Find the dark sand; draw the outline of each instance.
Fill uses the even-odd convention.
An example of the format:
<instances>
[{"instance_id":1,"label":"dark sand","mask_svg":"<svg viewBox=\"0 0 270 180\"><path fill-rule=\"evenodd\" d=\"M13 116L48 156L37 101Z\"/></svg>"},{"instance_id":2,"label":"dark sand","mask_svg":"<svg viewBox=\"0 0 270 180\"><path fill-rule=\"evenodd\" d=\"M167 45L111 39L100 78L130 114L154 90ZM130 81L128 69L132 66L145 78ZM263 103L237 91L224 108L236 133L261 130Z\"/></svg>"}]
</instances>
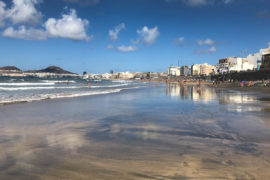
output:
<instances>
[{"instance_id":1,"label":"dark sand","mask_svg":"<svg viewBox=\"0 0 270 180\"><path fill-rule=\"evenodd\" d=\"M175 84L167 86L153 87L127 90L114 94L55 100L48 100L30 103L16 104L0 106L0 179L42 179L110 179L195 179L270 179L270 98L265 94L225 89L215 89L204 86L200 89L196 86L181 87Z\"/></svg>"}]
</instances>

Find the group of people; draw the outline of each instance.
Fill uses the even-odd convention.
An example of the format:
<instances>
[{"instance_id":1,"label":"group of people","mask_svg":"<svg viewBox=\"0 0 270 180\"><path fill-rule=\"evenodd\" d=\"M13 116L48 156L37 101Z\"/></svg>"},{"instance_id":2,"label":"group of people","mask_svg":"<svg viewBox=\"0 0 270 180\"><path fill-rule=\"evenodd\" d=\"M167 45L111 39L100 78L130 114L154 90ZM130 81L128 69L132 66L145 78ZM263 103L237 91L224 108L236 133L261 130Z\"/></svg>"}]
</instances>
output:
<instances>
[{"instance_id":1,"label":"group of people","mask_svg":"<svg viewBox=\"0 0 270 180\"><path fill-rule=\"evenodd\" d=\"M88 84L88 88L91 89L91 81L87 81ZM95 85L98 85L98 83L99 82L95 81Z\"/></svg>"}]
</instances>

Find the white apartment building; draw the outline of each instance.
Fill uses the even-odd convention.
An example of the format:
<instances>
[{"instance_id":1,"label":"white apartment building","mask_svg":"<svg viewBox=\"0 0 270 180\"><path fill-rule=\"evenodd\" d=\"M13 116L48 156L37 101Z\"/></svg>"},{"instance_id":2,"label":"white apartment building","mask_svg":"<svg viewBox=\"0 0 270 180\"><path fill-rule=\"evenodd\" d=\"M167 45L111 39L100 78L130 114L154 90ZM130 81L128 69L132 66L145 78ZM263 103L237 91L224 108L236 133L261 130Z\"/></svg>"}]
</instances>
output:
<instances>
[{"instance_id":1,"label":"white apartment building","mask_svg":"<svg viewBox=\"0 0 270 180\"><path fill-rule=\"evenodd\" d=\"M168 70L168 75L171 76L180 76L181 74L181 68L179 67L169 67Z\"/></svg>"},{"instance_id":2,"label":"white apartment building","mask_svg":"<svg viewBox=\"0 0 270 180\"><path fill-rule=\"evenodd\" d=\"M249 64L248 60L241 58L237 57L233 57L235 58L230 58L229 69L230 72L237 72L244 71L253 70L254 68L254 64Z\"/></svg>"}]
</instances>

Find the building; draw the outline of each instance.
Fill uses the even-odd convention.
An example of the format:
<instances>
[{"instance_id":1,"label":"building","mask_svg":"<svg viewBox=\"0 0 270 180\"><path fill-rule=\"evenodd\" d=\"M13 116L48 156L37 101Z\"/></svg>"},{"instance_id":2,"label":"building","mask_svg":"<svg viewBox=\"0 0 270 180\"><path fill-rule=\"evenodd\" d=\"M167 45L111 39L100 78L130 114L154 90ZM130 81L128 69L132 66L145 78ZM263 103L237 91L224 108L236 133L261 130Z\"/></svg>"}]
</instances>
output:
<instances>
[{"instance_id":1,"label":"building","mask_svg":"<svg viewBox=\"0 0 270 180\"><path fill-rule=\"evenodd\" d=\"M261 69L270 69L270 48L269 51L264 53L263 52L262 58L262 62Z\"/></svg>"},{"instance_id":2,"label":"building","mask_svg":"<svg viewBox=\"0 0 270 180\"><path fill-rule=\"evenodd\" d=\"M235 58L230 58L229 68L229 72L237 72L244 71L253 70L254 68L254 64L250 64L248 60L246 59L241 58L237 57L233 57Z\"/></svg>"},{"instance_id":3,"label":"building","mask_svg":"<svg viewBox=\"0 0 270 180\"><path fill-rule=\"evenodd\" d=\"M200 75L207 76L208 76L212 73L214 72L215 67L206 63L205 63L201 65L200 66Z\"/></svg>"},{"instance_id":4,"label":"building","mask_svg":"<svg viewBox=\"0 0 270 180\"><path fill-rule=\"evenodd\" d=\"M119 73L119 78L124 80L133 79L134 78L134 74L129 72L123 72Z\"/></svg>"},{"instance_id":5,"label":"building","mask_svg":"<svg viewBox=\"0 0 270 180\"><path fill-rule=\"evenodd\" d=\"M183 76L188 76L189 74L189 67L187 66L182 66L180 69L180 75Z\"/></svg>"},{"instance_id":6,"label":"building","mask_svg":"<svg viewBox=\"0 0 270 180\"><path fill-rule=\"evenodd\" d=\"M259 49L261 50L257 53L248 55L246 59L248 60L248 63L253 65L255 67L253 68L259 70L262 64L262 59L265 54L269 54L270 52L270 48L266 48L268 49Z\"/></svg>"},{"instance_id":7,"label":"building","mask_svg":"<svg viewBox=\"0 0 270 180\"><path fill-rule=\"evenodd\" d=\"M221 59L220 58L219 63L217 66L218 71L221 75L222 74L229 72L229 64L231 60L230 58L223 58L225 59Z\"/></svg>"},{"instance_id":8,"label":"building","mask_svg":"<svg viewBox=\"0 0 270 180\"><path fill-rule=\"evenodd\" d=\"M195 64L191 66L191 75L194 76L199 76L200 74L200 65L196 64Z\"/></svg>"},{"instance_id":9,"label":"building","mask_svg":"<svg viewBox=\"0 0 270 180\"><path fill-rule=\"evenodd\" d=\"M180 76L181 74L181 70L180 69L182 68L178 67L169 67L168 70L168 76Z\"/></svg>"}]
</instances>

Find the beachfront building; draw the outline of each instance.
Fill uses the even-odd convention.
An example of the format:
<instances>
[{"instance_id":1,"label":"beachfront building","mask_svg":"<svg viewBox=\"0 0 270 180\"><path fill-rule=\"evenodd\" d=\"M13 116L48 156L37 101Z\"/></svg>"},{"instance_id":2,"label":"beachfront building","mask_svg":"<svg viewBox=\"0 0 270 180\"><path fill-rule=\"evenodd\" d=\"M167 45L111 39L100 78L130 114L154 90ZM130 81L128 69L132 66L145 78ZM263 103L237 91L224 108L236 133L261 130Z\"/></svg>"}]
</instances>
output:
<instances>
[{"instance_id":1,"label":"beachfront building","mask_svg":"<svg viewBox=\"0 0 270 180\"><path fill-rule=\"evenodd\" d=\"M179 67L169 67L168 70L168 76L180 76L181 74L181 68Z\"/></svg>"},{"instance_id":2,"label":"beachfront building","mask_svg":"<svg viewBox=\"0 0 270 180\"><path fill-rule=\"evenodd\" d=\"M231 60L230 58L223 58L225 59L220 59L218 64L217 67L219 73L222 74L229 72L229 64Z\"/></svg>"},{"instance_id":3,"label":"beachfront building","mask_svg":"<svg viewBox=\"0 0 270 180\"><path fill-rule=\"evenodd\" d=\"M254 69L255 70L259 70L261 65L262 59L262 54L260 53L256 53L254 54L249 54L246 59L248 62L248 63L253 65Z\"/></svg>"},{"instance_id":4,"label":"beachfront building","mask_svg":"<svg viewBox=\"0 0 270 180\"><path fill-rule=\"evenodd\" d=\"M261 68L264 69L270 69L270 51L269 53L265 53L262 57L262 63Z\"/></svg>"},{"instance_id":5,"label":"beachfront building","mask_svg":"<svg viewBox=\"0 0 270 180\"><path fill-rule=\"evenodd\" d=\"M111 79L112 74L110 73L106 73L102 74L102 79Z\"/></svg>"},{"instance_id":6,"label":"beachfront building","mask_svg":"<svg viewBox=\"0 0 270 180\"><path fill-rule=\"evenodd\" d=\"M124 80L133 79L134 78L134 74L129 72L122 72L119 74L119 78Z\"/></svg>"},{"instance_id":7,"label":"beachfront building","mask_svg":"<svg viewBox=\"0 0 270 180\"><path fill-rule=\"evenodd\" d=\"M253 65L255 67L253 68L259 70L262 64L262 60L264 55L266 55L270 53L270 48L266 48L268 49L259 49L261 50L257 53L248 55L246 59L248 60L248 63Z\"/></svg>"},{"instance_id":8,"label":"beachfront building","mask_svg":"<svg viewBox=\"0 0 270 180\"><path fill-rule=\"evenodd\" d=\"M192 76L196 76L200 75L200 65L199 64L195 64L191 66L191 74Z\"/></svg>"},{"instance_id":9,"label":"beachfront building","mask_svg":"<svg viewBox=\"0 0 270 180\"><path fill-rule=\"evenodd\" d=\"M207 76L208 76L212 73L214 72L215 67L206 63L202 64L200 66L200 75Z\"/></svg>"},{"instance_id":10,"label":"beachfront building","mask_svg":"<svg viewBox=\"0 0 270 180\"><path fill-rule=\"evenodd\" d=\"M182 66L180 69L180 75L183 76L188 76L189 74L189 67L187 66Z\"/></svg>"},{"instance_id":11,"label":"beachfront building","mask_svg":"<svg viewBox=\"0 0 270 180\"><path fill-rule=\"evenodd\" d=\"M241 58L237 57L233 57L235 58L230 58L229 68L229 72L236 72L245 71L252 70L254 69L254 65L253 64L249 64L248 60L246 59Z\"/></svg>"}]
</instances>

